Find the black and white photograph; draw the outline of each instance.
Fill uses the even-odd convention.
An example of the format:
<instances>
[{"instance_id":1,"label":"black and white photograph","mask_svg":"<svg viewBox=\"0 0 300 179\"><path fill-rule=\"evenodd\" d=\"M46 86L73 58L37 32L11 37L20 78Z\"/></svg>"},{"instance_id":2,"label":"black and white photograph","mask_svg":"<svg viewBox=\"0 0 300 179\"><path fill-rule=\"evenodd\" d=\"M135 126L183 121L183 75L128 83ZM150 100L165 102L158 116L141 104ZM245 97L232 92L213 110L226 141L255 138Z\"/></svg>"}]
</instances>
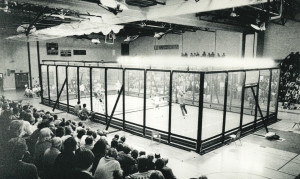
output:
<instances>
[{"instance_id":1,"label":"black and white photograph","mask_svg":"<svg viewBox=\"0 0 300 179\"><path fill-rule=\"evenodd\" d=\"M0 179L300 179L300 0L0 0Z\"/></svg>"}]
</instances>

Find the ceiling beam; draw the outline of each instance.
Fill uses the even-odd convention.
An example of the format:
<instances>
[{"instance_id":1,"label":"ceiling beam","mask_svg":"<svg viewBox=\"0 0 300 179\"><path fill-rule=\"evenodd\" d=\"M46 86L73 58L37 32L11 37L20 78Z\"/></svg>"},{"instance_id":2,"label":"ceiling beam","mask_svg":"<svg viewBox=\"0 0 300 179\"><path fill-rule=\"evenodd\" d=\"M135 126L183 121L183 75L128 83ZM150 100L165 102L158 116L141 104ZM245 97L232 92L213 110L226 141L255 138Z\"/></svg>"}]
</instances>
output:
<instances>
[{"instance_id":1,"label":"ceiling beam","mask_svg":"<svg viewBox=\"0 0 300 179\"><path fill-rule=\"evenodd\" d=\"M168 0L165 6L160 6L150 7L145 9L147 12L147 18L151 19L155 18L164 17L172 17L180 15L196 13L203 12L212 11L231 8L236 7L246 6L258 4L266 3L269 1L267 0L221 0L223 1L217 0L200 0L197 2L194 0Z\"/></svg>"}]
</instances>

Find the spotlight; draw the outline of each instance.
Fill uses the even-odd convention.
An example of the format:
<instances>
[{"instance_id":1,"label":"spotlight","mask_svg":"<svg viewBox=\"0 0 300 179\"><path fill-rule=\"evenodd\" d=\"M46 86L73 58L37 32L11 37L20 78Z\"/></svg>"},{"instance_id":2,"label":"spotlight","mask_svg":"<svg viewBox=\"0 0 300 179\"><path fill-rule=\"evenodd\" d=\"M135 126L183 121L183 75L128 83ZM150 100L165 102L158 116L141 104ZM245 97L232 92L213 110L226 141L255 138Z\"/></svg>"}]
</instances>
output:
<instances>
[{"instance_id":1,"label":"spotlight","mask_svg":"<svg viewBox=\"0 0 300 179\"><path fill-rule=\"evenodd\" d=\"M100 40L101 39L91 39L91 42L95 44L97 44L101 43Z\"/></svg>"},{"instance_id":2,"label":"spotlight","mask_svg":"<svg viewBox=\"0 0 300 179\"><path fill-rule=\"evenodd\" d=\"M126 42L130 42L136 40L139 36L140 35L135 35L133 36L127 36L127 38L123 41Z\"/></svg>"},{"instance_id":3,"label":"spotlight","mask_svg":"<svg viewBox=\"0 0 300 179\"><path fill-rule=\"evenodd\" d=\"M231 13L230 14L231 17L238 17L239 15L235 12L235 8L233 8Z\"/></svg>"},{"instance_id":4,"label":"spotlight","mask_svg":"<svg viewBox=\"0 0 300 179\"><path fill-rule=\"evenodd\" d=\"M265 31L266 30L265 23L266 22L262 22L260 25L250 24L252 25L250 26L256 30L261 31Z\"/></svg>"}]
</instances>

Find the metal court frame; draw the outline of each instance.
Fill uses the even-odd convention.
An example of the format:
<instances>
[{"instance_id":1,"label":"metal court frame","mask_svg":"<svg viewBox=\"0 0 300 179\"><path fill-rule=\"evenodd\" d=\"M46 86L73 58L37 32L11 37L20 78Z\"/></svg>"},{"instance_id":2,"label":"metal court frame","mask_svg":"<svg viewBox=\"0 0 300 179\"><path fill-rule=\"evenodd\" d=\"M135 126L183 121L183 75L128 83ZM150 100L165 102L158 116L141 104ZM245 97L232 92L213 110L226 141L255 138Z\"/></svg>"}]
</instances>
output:
<instances>
[{"instance_id":1,"label":"metal court frame","mask_svg":"<svg viewBox=\"0 0 300 179\"><path fill-rule=\"evenodd\" d=\"M93 93L92 89L93 77L92 73L93 69L105 69L104 79L105 77L105 114L96 113L96 118L100 123L107 124L108 116L109 118L107 100L108 93L107 89L108 81L107 82L108 76L107 71L113 69L118 70L122 70L122 82L124 90L126 86L125 71L142 71L144 74L143 110L143 125L138 124L126 121L125 100L126 93L123 89L122 100L123 119L120 119L113 117L111 122L111 126L143 137L150 138L152 129L153 130L160 132L162 136L162 142L182 149L191 150L201 154L205 153L223 145L229 140L228 136L235 133L240 130L244 136L263 127L264 119L269 124L277 120L278 104L276 103L274 113L270 113L271 86L272 80L272 70L281 70L278 68L267 68L243 70L210 71L189 71L177 70L155 69L128 68L116 67L83 66L74 65L59 65L55 64L40 64L39 68L40 72L38 73L42 75L42 66L46 67L47 78L48 92L48 96L46 99L43 95L43 91L41 98L42 104L54 107L55 101L51 99L49 77L49 67L54 66L56 74L56 87L58 87L58 80L59 76L58 71L58 67L64 67L66 74L67 104L62 103L58 101L58 109L63 110L69 113L73 113L74 106L69 105L68 72L69 67L76 67L77 71L77 93L78 101L80 101L79 78L79 70L82 68L89 68L90 84L90 95L91 110L93 110ZM173 77L174 73L192 73L200 75L198 116L197 139L172 133L172 93ZM146 126L146 118L147 78L147 72L164 72L169 75L169 102L168 131L163 131ZM203 140L202 138L202 134L204 99L204 80L206 74L215 74L217 73L225 73L224 103L223 110L223 117L222 132L219 134ZM258 118L257 111L257 101L256 104L254 121L243 125L243 115L244 107L245 89L250 87L245 84L246 78L246 71L259 71L261 70L269 70L270 74L267 110L267 115L262 118ZM227 107L228 79L228 73L232 72L243 72L244 75L241 98L240 115L240 126L225 132ZM253 87L257 87L256 97L258 100L259 80L258 78L258 83ZM57 94L63 89L57 89ZM41 77L41 85L43 84L42 79L45 79ZM278 99L278 94L277 96L276 102Z\"/></svg>"}]
</instances>

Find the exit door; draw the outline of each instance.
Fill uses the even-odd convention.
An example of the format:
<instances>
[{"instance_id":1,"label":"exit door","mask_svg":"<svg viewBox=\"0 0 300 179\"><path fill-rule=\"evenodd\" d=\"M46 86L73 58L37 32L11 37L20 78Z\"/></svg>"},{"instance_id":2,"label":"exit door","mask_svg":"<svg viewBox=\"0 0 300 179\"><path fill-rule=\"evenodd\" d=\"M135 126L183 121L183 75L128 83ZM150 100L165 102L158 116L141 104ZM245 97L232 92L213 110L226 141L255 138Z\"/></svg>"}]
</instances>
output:
<instances>
[{"instance_id":1,"label":"exit door","mask_svg":"<svg viewBox=\"0 0 300 179\"><path fill-rule=\"evenodd\" d=\"M26 84L29 88L28 83L29 85L28 74L28 73L15 73L15 81L16 89L24 89L25 87Z\"/></svg>"}]
</instances>

